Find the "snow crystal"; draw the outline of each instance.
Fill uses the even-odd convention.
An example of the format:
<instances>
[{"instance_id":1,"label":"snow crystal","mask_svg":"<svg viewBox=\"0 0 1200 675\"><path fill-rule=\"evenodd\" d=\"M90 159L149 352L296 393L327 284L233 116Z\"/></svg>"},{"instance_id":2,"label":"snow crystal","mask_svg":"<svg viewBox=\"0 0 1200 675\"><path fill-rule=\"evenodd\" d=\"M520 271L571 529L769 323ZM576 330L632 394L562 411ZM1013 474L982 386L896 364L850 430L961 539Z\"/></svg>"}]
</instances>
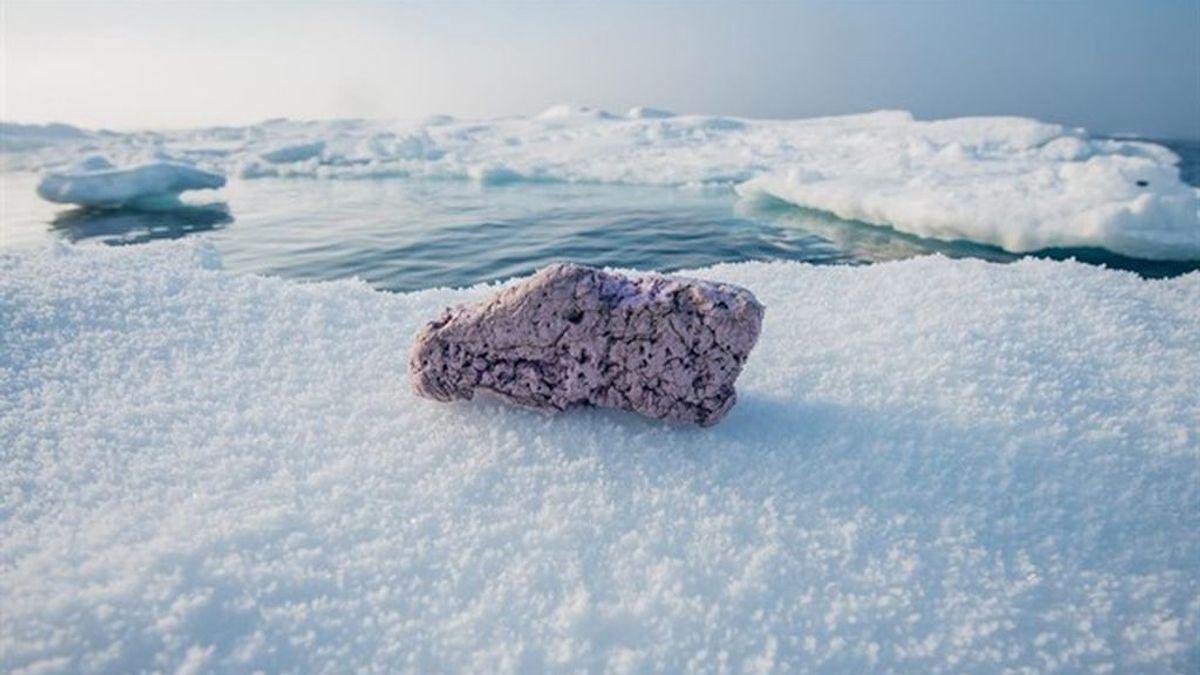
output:
<instances>
[{"instance_id":1,"label":"snow crystal","mask_svg":"<svg viewBox=\"0 0 1200 675\"><path fill-rule=\"evenodd\" d=\"M588 410L552 419L487 401L448 405L422 401L409 392L404 362L412 333L441 307L482 297L495 287L385 295L356 282L301 284L212 270L212 251L175 244L116 249L59 247L41 254L0 254L0 670L66 672L204 670L450 672L816 671L991 672L1005 671L1194 672L1200 667L1200 455L1200 401L1200 273L1160 282L1071 262L1028 260L1009 265L932 257L860 268L750 262L688 273L747 286L768 308L760 342L738 383L743 399L721 426L710 429L677 428L610 411Z\"/></svg>"},{"instance_id":2,"label":"snow crystal","mask_svg":"<svg viewBox=\"0 0 1200 675\"><path fill-rule=\"evenodd\" d=\"M442 115L418 124L340 120L325 122L269 121L237 131L227 128L75 138L69 134L2 156L7 169L40 169L72 160L86 147L96 147L127 164L165 155L198 162L200 167L247 178L267 176L480 178L503 166L503 180L545 180L686 186L707 185L735 186L748 199L775 199L928 238L975 241L1020 253L1050 248L1098 247L1131 257L1179 260L1200 259L1200 192L1181 181L1176 156L1167 149L1145 142L1091 138L1082 131L1022 118L988 117L919 122L906 112L886 111L862 115L796 120L757 120L669 113L649 108L635 108L623 117L587 107L556 105L534 117L467 122Z\"/></svg>"}]
</instances>

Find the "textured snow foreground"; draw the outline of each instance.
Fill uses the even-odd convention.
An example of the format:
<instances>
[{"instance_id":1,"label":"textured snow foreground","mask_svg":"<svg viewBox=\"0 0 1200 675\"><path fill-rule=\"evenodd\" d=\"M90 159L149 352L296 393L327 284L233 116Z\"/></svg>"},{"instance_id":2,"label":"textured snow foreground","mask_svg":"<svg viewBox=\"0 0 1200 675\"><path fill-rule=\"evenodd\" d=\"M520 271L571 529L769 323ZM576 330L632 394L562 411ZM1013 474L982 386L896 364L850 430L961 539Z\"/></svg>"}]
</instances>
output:
<instances>
[{"instance_id":1,"label":"textured snow foreground","mask_svg":"<svg viewBox=\"0 0 1200 675\"><path fill-rule=\"evenodd\" d=\"M1140 259L1200 260L1200 191L1181 182L1175 153L1151 143L1090 138L1085 131L1023 118L989 117L920 121L901 111L801 120L759 120L701 115L679 115L638 107L621 116L586 108L558 105L536 116L468 122L440 115L417 124L343 120L328 122L269 121L255 126L122 134L13 127L3 160L6 169L44 169L75 161L80 153L101 151L124 165L167 159L250 179L264 176L468 178L491 184L521 181L569 181L664 185L731 185L749 199L777 199L919 236L947 240L972 240L1018 253L1054 248L1097 247Z\"/></svg>"},{"instance_id":2,"label":"textured snow foreground","mask_svg":"<svg viewBox=\"0 0 1200 675\"><path fill-rule=\"evenodd\" d=\"M425 318L449 304L481 298L489 288L388 295L351 282L305 285L214 271L207 249L175 245L107 250L61 248L44 254L0 257L0 669L7 671L397 671L828 671L989 672L1003 669L1194 672L1200 663L1200 513L1196 383L1200 376L1200 274L1159 282L1079 264L1029 260L1010 265L928 258L861 268L758 263L720 266L697 274L750 287L768 308L761 340L739 382L742 401L715 429L675 428L627 414L590 410L552 419L489 402L443 405L414 398L405 379L407 341Z\"/></svg>"}]
</instances>

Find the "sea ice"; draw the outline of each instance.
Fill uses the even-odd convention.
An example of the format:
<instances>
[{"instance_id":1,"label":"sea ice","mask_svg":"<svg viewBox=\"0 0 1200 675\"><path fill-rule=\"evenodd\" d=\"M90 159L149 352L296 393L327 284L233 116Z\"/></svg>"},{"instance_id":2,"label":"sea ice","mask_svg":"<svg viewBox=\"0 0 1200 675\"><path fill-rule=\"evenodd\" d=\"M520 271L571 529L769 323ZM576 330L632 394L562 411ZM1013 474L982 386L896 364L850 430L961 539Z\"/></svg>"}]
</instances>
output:
<instances>
[{"instance_id":1,"label":"sea ice","mask_svg":"<svg viewBox=\"0 0 1200 675\"><path fill-rule=\"evenodd\" d=\"M175 199L182 191L220 188L226 183L223 175L176 162L162 161L126 168L117 168L104 157L92 155L67 170L50 172L43 176L37 187L38 196L52 202L92 207L123 207Z\"/></svg>"},{"instance_id":2,"label":"sea ice","mask_svg":"<svg viewBox=\"0 0 1200 675\"><path fill-rule=\"evenodd\" d=\"M0 670L8 672L272 671L587 672L1196 672L1200 665L1200 431L1200 273L1160 282L1071 262L1027 260L1008 265L933 257L862 267L816 267L786 262L724 265L688 274L747 287L768 307L759 343L738 382L740 403L713 429L678 428L607 410L550 418L484 400L449 406L419 399L408 391L405 347L421 323L444 306L479 300L497 286L389 295L355 282L304 284L219 271L210 248L175 244L112 249L61 246L41 254L0 253Z\"/></svg>"},{"instance_id":3,"label":"sea ice","mask_svg":"<svg viewBox=\"0 0 1200 675\"><path fill-rule=\"evenodd\" d=\"M623 117L587 107L559 105L536 116L477 121L440 117L419 125L346 119L323 122L270 121L235 131L226 128L144 134L89 134L81 139L70 134L1 156L6 169L39 169L73 159L87 147L131 161L149 161L157 153L198 159L204 167L248 178L275 176L327 178L397 177L470 179L500 166L505 181L522 180L734 187L748 199L774 199L927 238L975 241L1019 253L1051 248L1097 247L1137 258L1200 260L1200 191L1181 181L1176 156L1164 147L1139 141L1092 138L1083 131L1023 118L987 117L924 121L898 111L798 120L762 120L696 115L663 116L663 111L637 107Z\"/></svg>"}]
</instances>

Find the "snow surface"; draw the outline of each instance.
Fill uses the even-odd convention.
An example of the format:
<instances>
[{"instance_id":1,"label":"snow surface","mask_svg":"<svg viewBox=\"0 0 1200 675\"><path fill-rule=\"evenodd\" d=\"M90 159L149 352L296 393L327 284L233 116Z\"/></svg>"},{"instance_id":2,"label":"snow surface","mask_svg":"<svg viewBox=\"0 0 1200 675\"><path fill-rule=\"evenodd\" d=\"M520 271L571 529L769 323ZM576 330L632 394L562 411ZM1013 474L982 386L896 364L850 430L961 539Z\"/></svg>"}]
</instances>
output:
<instances>
[{"instance_id":1,"label":"snow surface","mask_svg":"<svg viewBox=\"0 0 1200 675\"><path fill-rule=\"evenodd\" d=\"M474 121L438 116L419 123L361 121L297 122L276 119L253 126L126 134L93 134L4 153L6 169L38 169L60 165L98 148L128 164L169 157L244 178L294 175L321 178L418 177L518 181L581 181L684 186L707 185L734 186L749 199L772 198L929 238L976 241L1018 252L1067 247L1098 247L1137 258L1200 260L1200 191L1181 182L1175 154L1160 146L1131 140L1094 139L1083 131L1023 118L987 117L921 121L899 111L803 120L758 120L671 113L636 107L623 117L588 107L559 105L532 117Z\"/></svg>"},{"instance_id":2,"label":"snow surface","mask_svg":"<svg viewBox=\"0 0 1200 675\"><path fill-rule=\"evenodd\" d=\"M183 191L203 189L216 189L225 185L223 174L203 170L184 163L162 161L125 168L117 168L104 156L91 156L64 171L50 172L43 176L37 187L38 196L52 202L92 207L120 207L161 203L165 200L174 200Z\"/></svg>"},{"instance_id":3,"label":"snow surface","mask_svg":"<svg viewBox=\"0 0 1200 675\"><path fill-rule=\"evenodd\" d=\"M651 671L1194 672L1200 667L1200 397L1200 273L1161 282L1075 263L1027 260L1008 265L933 257L862 267L813 267L788 262L724 265L692 274L747 285L768 307L762 338L738 384L742 400L721 425L709 430L670 427L625 414L588 410L553 418L487 401L447 405L417 399L408 390L405 359L412 333L446 304L482 297L490 288L385 295L356 282L305 284L221 272L210 249L177 244L114 249L58 247L41 254L0 254L0 669L9 672L194 671L629 672Z\"/></svg>"}]
</instances>

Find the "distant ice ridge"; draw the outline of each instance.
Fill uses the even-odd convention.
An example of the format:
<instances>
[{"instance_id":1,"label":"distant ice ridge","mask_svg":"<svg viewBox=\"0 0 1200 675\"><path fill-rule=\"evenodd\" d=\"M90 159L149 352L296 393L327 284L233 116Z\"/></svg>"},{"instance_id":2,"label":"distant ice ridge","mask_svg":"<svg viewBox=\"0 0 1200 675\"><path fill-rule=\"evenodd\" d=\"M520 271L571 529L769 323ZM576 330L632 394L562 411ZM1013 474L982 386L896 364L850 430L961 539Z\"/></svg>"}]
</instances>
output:
<instances>
[{"instance_id":1,"label":"distant ice ridge","mask_svg":"<svg viewBox=\"0 0 1200 675\"><path fill-rule=\"evenodd\" d=\"M161 161L119 169L103 156L92 156L63 171L51 171L42 178L37 187L38 196L52 202L90 207L120 207L158 205L174 202L181 192L192 190L221 188L225 183L224 175L181 163Z\"/></svg>"},{"instance_id":2,"label":"distant ice ridge","mask_svg":"<svg viewBox=\"0 0 1200 675\"><path fill-rule=\"evenodd\" d=\"M116 135L33 132L38 141L25 150L5 151L8 168L40 168L76 158L81 147L100 148L111 156L136 158L155 153L246 178L269 177L364 178L394 177L474 179L498 184L524 180L695 186L733 186L748 199L776 199L925 237L970 240L1022 253L1047 248L1097 247L1138 258L1200 260L1200 193L1180 180L1173 152L1143 141L1092 139L1083 131L1021 118L989 117L920 121L900 111L800 120L759 120L673 113L639 106L623 116L583 106L559 105L534 116L470 122L440 115L417 123L361 121L301 122L274 120L248 127Z\"/></svg>"},{"instance_id":3,"label":"distant ice ridge","mask_svg":"<svg viewBox=\"0 0 1200 675\"><path fill-rule=\"evenodd\" d=\"M751 263L689 273L750 287L768 308L760 342L739 382L741 401L721 426L708 430L674 428L611 412L584 411L552 419L490 402L443 406L410 394L404 362L410 335L445 305L482 298L490 288L387 295L353 282L306 284L220 272L210 248L151 246L113 250L62 247L41 255L0 254L0 670L42 672L469 672L1040 672L1195 673L1200 666L1200 523L1196 383L1200 378L1200 273L1156 282L1080 264L1030 260L1004 265L930 257L860 268Z\"/></svg>"}]
</instances>

